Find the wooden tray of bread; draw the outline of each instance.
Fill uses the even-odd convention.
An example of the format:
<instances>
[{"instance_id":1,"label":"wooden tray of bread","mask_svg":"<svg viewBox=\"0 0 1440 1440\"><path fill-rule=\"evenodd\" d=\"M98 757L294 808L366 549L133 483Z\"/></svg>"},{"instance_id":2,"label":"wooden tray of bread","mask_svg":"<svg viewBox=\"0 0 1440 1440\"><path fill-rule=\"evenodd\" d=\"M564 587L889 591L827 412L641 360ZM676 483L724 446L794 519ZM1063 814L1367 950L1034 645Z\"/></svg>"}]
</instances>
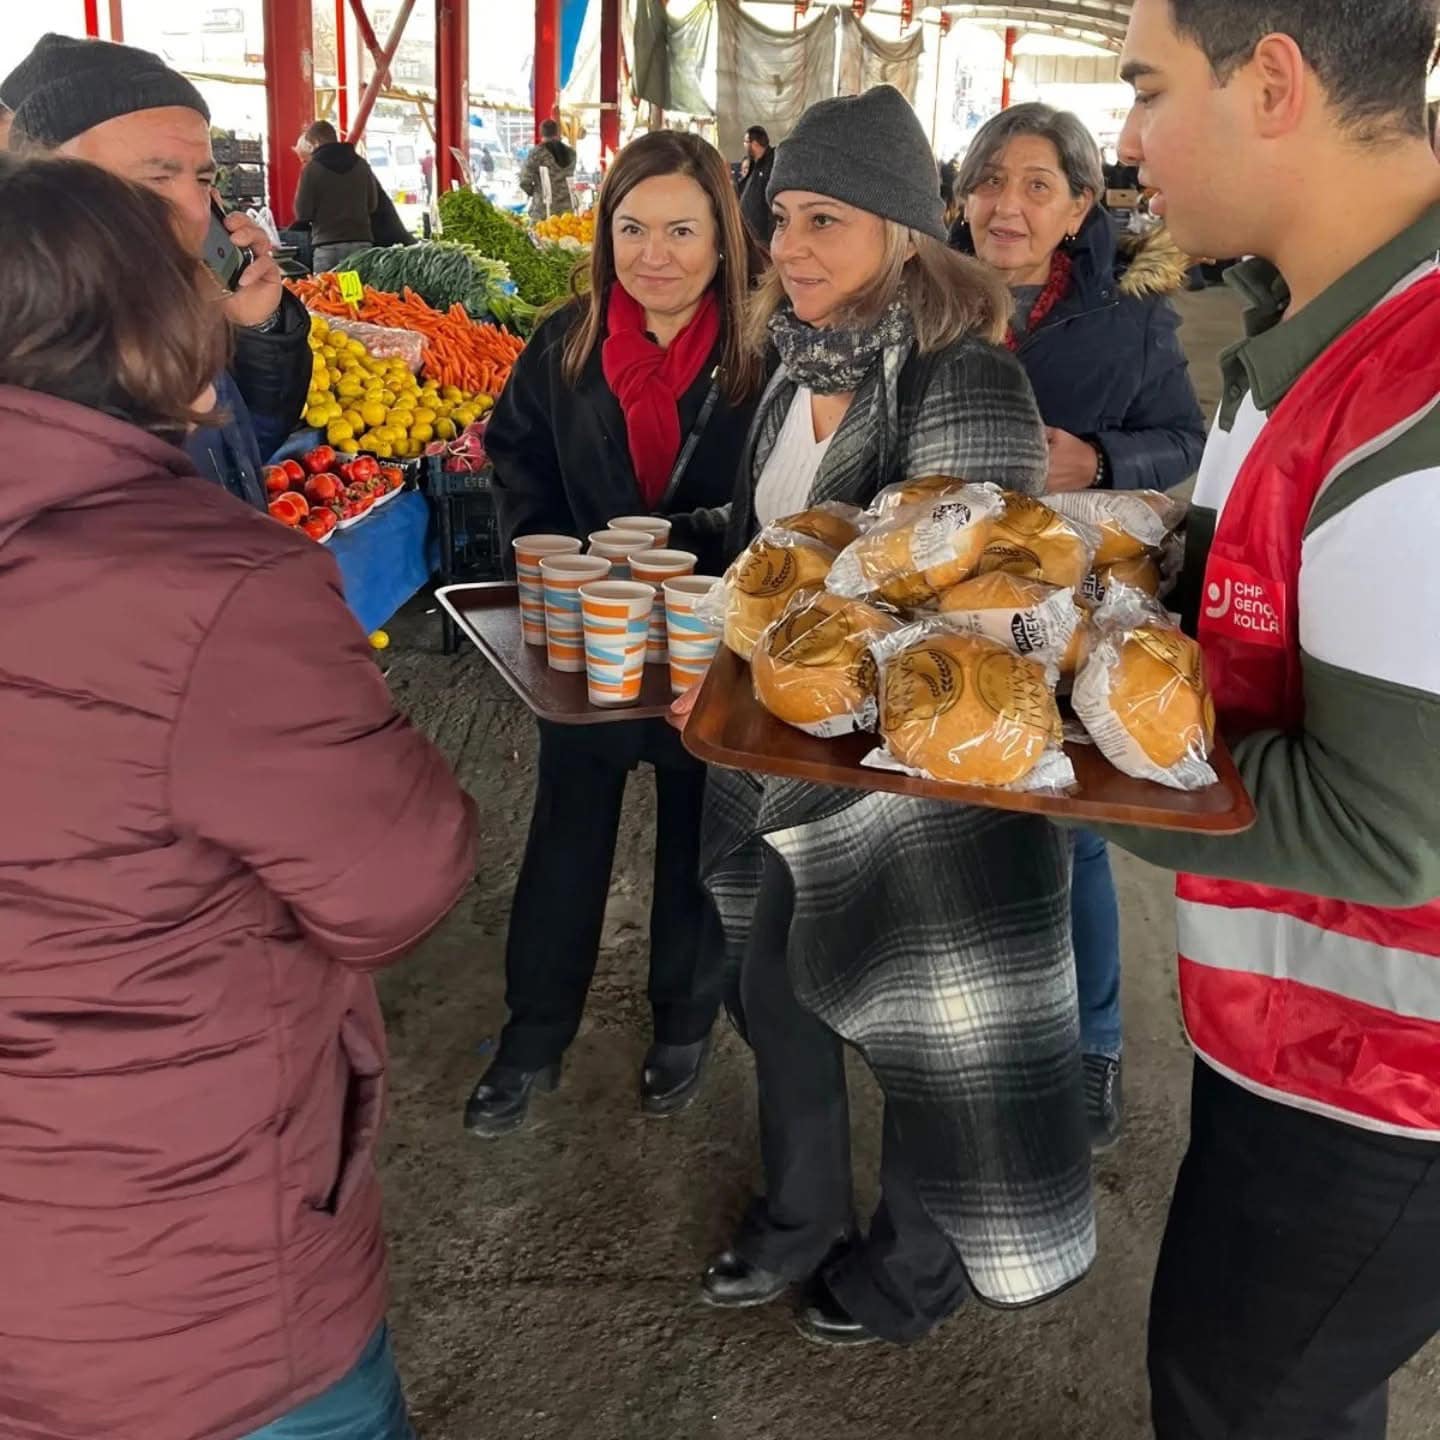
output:
<instances>
[{"instance_id":1,"label":"wooden tray of bread","mask_svg":"<svg viewBox=\"0 0 1440 1440\"><path fill-rule=\"evenodd\" d=\"M646 664L639 704L629 706L595 707L588 699L586 674L556 671L547 664L545 648L524 643L516 584L505 582L490 582L437 588L435 597L520 699L541 719L559 724L586 725L660 718L667 714L673 700L668 665Z\"/></svg>"},{"instance_id":2,"label":"wooden tray of bread","mask_svg":"<svg viewBox=\"0 0 1440 1440\"><path fill-rule=\"evenodd\" d=\"M877 747L876 736L864 733L820 740L775 718L755 699L749 666L722 645L682 733L686 748L700 760L717 766L808 781L816 784L893 793L944 802L1043 814L1070 821L1119 824L1219 836L1242 833L1255 825L1255 811L1225 744L1218 736L1210 761L1219 783L1198 791L1183 791L1121 774L1092 744L1066 743L1078 784L1072 794L1028 793L946 783L862 766L861 761Z\"/></svg>"}]
</instances>

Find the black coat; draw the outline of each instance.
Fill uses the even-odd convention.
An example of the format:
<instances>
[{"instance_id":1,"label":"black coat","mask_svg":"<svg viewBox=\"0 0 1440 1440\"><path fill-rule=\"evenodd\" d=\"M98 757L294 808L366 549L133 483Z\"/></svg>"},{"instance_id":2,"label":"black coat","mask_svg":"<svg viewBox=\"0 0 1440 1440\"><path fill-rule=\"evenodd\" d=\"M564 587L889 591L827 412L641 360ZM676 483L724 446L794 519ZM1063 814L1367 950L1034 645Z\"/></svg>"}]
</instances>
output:
<instances>
[{"instance_id":1,"label":"black coat","mask_svg":"<svg viewBox=\"0 0 1440 1440\"><path fill-rule=\"evenodd\" d=\"M1071 292L1021 344L1017 354L1032 385L1045 424L1097 442L1106 453L1109 487L1119 490L1171 488L1194 474L1204 447L1206 430L1179 337L1179 318L1166 296L1182 286L1188 262L1162 229L1136 243L1121 239L1111 218L1098 207L1092 210L1071 249L1074 266ZM971 251L969 230L961 224L952 238L959 248Z\"/></svg>"},{"instance_id":2,"label":"black coat","mask_svg":"<svg viewBox=\"0 0 1440 1440\"><path fill-rule=\"evenodd\" d=\"M775 152L771 147L759 161L753 161L748 175L740 181L737 188L743 217L756 239L768 250L774 232L774 217L766 192L773 171Z\"/></svg>"},{"instance_id":3,"label":"black coat","mask_svg":"<svg viewBox=\"0 0 1440 1440\"><path fill-rule=\"evenodd\" d=\"M506 564L511 564L511 539L525 533L561 533L583 538L619 515L650 513L634 475L623 412L603 376L598 343L573 390L561 374L563 346L575 313L569 306L543 323L521 356L487 427L485 445L494 466L494 491ZM698 553L700 573L713 573L721 558L718 535L698 535L685 523L688 512L728 505L735 490L738 465L757 399L736 407L720 394L682 477L658 512L675 520L670 545ZM723 347L723 338L679 405L682 448L702 412Z\"/></svg>"}]
</instances>

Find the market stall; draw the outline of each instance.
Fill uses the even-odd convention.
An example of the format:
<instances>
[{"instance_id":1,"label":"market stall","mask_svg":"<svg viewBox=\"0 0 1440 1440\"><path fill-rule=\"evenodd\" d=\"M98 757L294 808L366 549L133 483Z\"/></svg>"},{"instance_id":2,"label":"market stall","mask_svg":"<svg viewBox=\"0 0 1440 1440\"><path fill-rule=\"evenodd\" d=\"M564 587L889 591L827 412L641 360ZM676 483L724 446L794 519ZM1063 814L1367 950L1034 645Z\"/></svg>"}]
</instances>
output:
<instances>
[{"instance_id":1,"label":"market stall","mask_svg":"<svg viewBox=\"0 0 1440 1440\"><path fill-rule=\"evenodd\" d=\"M442 201L446 238L414 246L364 251L347 261L344 271L289 282L312 316L313 376L304 416L307 428L293 436L266 472L273 517L330 546L341 571L347 599L366 630L375 630L437 574L445 584L461 577L490 578L499 571L498 543L482 436L486 421L543 306L565 295L594 228L588 218L570 218L539 236L476 195L455 191ZM446 648L454 648L454 634L447 625Z\"/></svg>"}]
</instances>

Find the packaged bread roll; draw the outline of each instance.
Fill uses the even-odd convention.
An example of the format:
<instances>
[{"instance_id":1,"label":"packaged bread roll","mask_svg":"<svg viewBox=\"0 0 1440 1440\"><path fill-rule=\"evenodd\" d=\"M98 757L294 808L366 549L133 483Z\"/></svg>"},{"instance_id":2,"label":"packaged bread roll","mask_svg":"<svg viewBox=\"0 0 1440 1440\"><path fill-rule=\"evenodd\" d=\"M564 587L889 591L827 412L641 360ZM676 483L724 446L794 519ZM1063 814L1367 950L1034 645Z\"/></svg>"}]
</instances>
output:
<instances>
[{"instance_id":1,"label":"packaged bread roll","mask_svg":"<svg viewBox=\"0 0 1440 1440\"><path fill-rule=\"evenodd\" d=\"M1081 619L1073 589L1057 587L1005 571L994 571L974 577L948 590L940 599L938 612L958 632L983 636L1042 663L1059 678Z\"/></svg>"},{"instance_id":2,"label":"packaged bread roll","mask_svg":"<svg viewBox=\"0 0 1440 1440\"><path fill-rule=\"evenodd\" d=\"M1057 586L1078 589L1090 572L1101 537L1096 528L1068 519L1039 499L1014 492L1004 492L1004 512L996 523L977 567L979 574L1003 571Z\"/></svg>"},{"instance_id":3,"label":"packaged bread roll","mask_svg":"<svg viewBox=\"0 0 1440 1440\"><path fill-rule=\"evenodd\" d=\"M964 486L943 498L903 507L876 523L838 556L826 586L834 593L853 599L876 597L898 608L912 609L933 603L943 591L973 574L995 523L1004 509L1000 490L989 486Z\"/></svg>"},{"instance_id":4,"label":"packaged bread roll","mask_svg":"<svg viewBox=\"0 0 1440 1440\"><path fill-rule=\"evenodd\" d=\"M1096 569L1142 556L1148 551L1158 551L1185 518L1186 504L1159 491L1086 491L1045 496L1045 504L1068 518L1097 528L1101 533L1101 540L1093 561Z\"/></svg>"},{"instance_id":5,"label":"packaged bread roll","mask_svg":"<svg viewBox=\"0 0 1440 1440\"><path fill-rule=\"evenodd\" d=\"M970 483L955 477L935 476L921 478L887 487L877 495L870 508L871 514L883 520L912 505L936 502L968 488Z\"/></svg>"},{"instance_id":6,"label":"packaged bread roll","mask_svg":"<svg viewBox=\"0 0 1440 1440\"><path fill-rule=\"evenodd\" d=\"M778 528L815 539L838 553L854 541L860 534L860 520L864 512L855 507L838 502L823 502L800 513L782 518L775 523Z\"/></svg>"},{"instance_id":7,"label":"packaged bread roll","mask_svg":"<svg viewBox=\"0 0 1440 1440\"><path fill-rule=\"evenodd\" d=\"M1072 702L1077 716L1104 755L1123 773L1183 790L1202 789L1218 779L1208 762L1215 740L1215 707L1205 679L1203 656L1198 644L1183 633L1161 607L1137 591L1112 583L1104 605L1095 613L1090 651L1074 683Z\"/></svg>"},{"instance_id":8,"label":"packaged bread roll","mask_svg":"<svg viewBox=\"0 0 1440 1440\"><path fill-rule=\"evenodd\" d=\"M772 715L812 735L827 738L875 728L878 709L878 670L870 649L872 642L901 628L899 619L867 604L821 592L810 596L802 592L762 637L750 660L756 698Z\"/></svg>"},{"instance_id":9,"label":"packaged bread roll","mask_svg":"<svg viewBox=\"0 0 1440 1440\"><path fill-rule=\"evenodd\" d=\"M1153 599L1158 599L1161 593L1162 579L1160 563L1149 553L1093 570L1085 579L1079 590L1079 597L1089 608L1096 609L1102 605L1111 585L1117 582L1139 591Z\"/></svg>"},{"instance_id":10,"label":"packaged bread roll","mask_svg":"<svg viewBox=\"0 0 1440 1440\"><path fill-rule=\"evenodd\" d=\"M812 538L774 527L767 527L727 569L720 592L724 607L723 634L726 646L747 662L764 631L778 619L797 592L822 590L836 552Z\"/></svg>"},{"instance_id":11,"label":"packaged bread roll","mask_svg":"<svg viewBox=\"0 0 1440 1440\"><path fill-rule=\"evenodd\" d=\"M874 649L880 669L880 729L890 760L909 772L959 784L1026 789L1062 787L1073 782L1073 773L1063 752L1061 719L1042 665L986 638L956 633L937 617L877 642Z\"/></svg>"}]
</instances>

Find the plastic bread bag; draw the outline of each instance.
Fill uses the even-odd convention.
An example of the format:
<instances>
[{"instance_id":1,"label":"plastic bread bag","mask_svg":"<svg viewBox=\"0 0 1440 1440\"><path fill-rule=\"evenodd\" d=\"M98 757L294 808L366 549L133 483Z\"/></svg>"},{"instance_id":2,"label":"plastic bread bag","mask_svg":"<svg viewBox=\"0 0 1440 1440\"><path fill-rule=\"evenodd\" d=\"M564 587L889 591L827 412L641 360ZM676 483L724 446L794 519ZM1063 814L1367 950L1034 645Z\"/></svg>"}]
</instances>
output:
<instances>
[{"instance_id":1,"label":"plastic bread bag","mask_svg":"<svg viewBox=\"0 0 1440 1440\"><path fill-rule=\"evenodd\" d=\"M838 552L844 549L860 535L868 518L860 508L841 502L829 501L820 503L796 514L784 517L775 522L776 527L817 540Z\"/></svg>"},{"instance_id":2,"label":"plastic bread bag","mask_svg":"<svg viewBox=\"0 0 1440 1440\"><path fill-rule=\"evenodd\" d=\"M1075 787L1074 770L1062 744L1062 721L1043 665L982 636L962 634L949 627L946 617L929 617L875 643L872 649L879 669L880 701L879 729L885 748L869 755L863 763L945 782L1013 790L1063 793Z\"/></svg>"},{"instance_id":3,"label":"plastic bread bag","mask_svg":"<svg viewBox=\"0 0 1440 1440\"><path fill-rule=\"evenodd\" d=\"M860 601L849 600L824 592L801 591L794 596L781 617L767 629L750 658L755 697L771 715L811 735L826 739L876 727L878 715L878 671L870 649L873 642L900 629L902 622L894 615Z\"/></svg>"},{"instance_id":4,"label":"plastic bread bag","mask_svg":"<svg viewBox=\"0 0 1440 1440\"><path fill-rule=\"evenodd\" d=\"M943 591L972 575L1005 504L997 487L966 485L940 498L900 507L876 523L839 555L826 583L830 592L852 599L877 598L900 609L912 610L933 604Z\"/></svg>"},{"instance_id":5,"label":"plastic bread bag","mask_svg":"<svg viewBox=\"0 0 1440 1440\"><path fill-rule=\"evenodd\" d=\"M913 505L934 502L970 488L971 483L959 478L943 476L931 476L892 485L880 491L869 507L869 514L873 519L886 520L900 510Z\"/></svg>"},{"instance_id":6,"label":"plastic bread bag","mask_svg":"<svg viewBox=\"0 0 1440 1440\"><path fill-rule=\"evenodd\" d=\"M1171 535L1165 540L1157 553L1150 553L1095 569L1083 580L1079 593L1080 602L1091 610L1098 609L1104 602L1110 586L1116 582L1141 592L1155 600L1161 600L1172 590L1182 568L1184 547L1180 536Z\"/></svg>"},{"instance_id":7,"label":"plastic bread bag","mask_svg":"<svg viewBox=\"0 0 1440 1440\"><path fill-rule=\"evenodd\" d=\"M779 618L797 591L822 591L837 552L813 538L775 526L766 527L726 570L723 580L697 608L697 614L722 632L726 646L742 659L749 660L764 631Z\"/></svg>"},{"instance_id":8,"label":"plastic bread bag","mask_svg":"<svg viewBox=\"0 0 1440 1440\"><path fill-rule=\"evenodd\" d=\"M1073 671L1075 637L1082 618L1072 587L1060 588L1001 570L977 576L948 590L940 598L938 612L950 627L962 633L984 636L1044 665L1052 687L1067 668Z\"/></svg>"},{"instance_id":9,"label":"plastic bread bag","mask_svg":"<svg viewBox=\"0 0 1440 1440\"><path fill-rule=\"evenodd\" d=\"M1088 490L1079 492L1047 495L1044 503L1067 518L1099 529L1102 537L1092 565L1098 569L1160 550L1168 536L1174 533L1184 521L1187 511L1186 503L1162 492Z\"/></svg>"},{"instance_id":10,"label":"plastic bread bag","mask_svg":"<svg viewBox=\"0 0 1440 1440\"><path fill-rule=\"evenodd\" d=\"M1075 713L1106 758L1122 773L1181 790L1199 790L1217 782L1217 775L1208 762L1213 749L1216 718L1199 644L1184 634L1162 607L1138 590L1113 582L1093 620L1089 651L1077 675L1071 696Z\"/></svg>"},{"instance_id":11,"label":"plastic bread bag","mask_svg":"<svg viewBox=\"0 0 1440 1440\"><path fill-rule=\"evenodd\" d=\"M1090 573L1103 536L1097 527L1066 517L1040 499L1015 492L1004 492L1005 511L996 523L976 569L979 574L1002 571L1056 586L1078 589Z\"/></svg>"},{"instance_id":12,"label":"plastic bread bag","mask_svg":"<svg viewBox=\"0 0 1440 1440\"><path fill-rule=\"evenodd\" d=\"M326 323L332 332L338 331L363 343L369 355L377 359L398 358L403 360L412 373L418 373L423 365L425 337L417 332L400 328L379 326L347 318L324 316Z\"/></svg>"}]
</instances>

